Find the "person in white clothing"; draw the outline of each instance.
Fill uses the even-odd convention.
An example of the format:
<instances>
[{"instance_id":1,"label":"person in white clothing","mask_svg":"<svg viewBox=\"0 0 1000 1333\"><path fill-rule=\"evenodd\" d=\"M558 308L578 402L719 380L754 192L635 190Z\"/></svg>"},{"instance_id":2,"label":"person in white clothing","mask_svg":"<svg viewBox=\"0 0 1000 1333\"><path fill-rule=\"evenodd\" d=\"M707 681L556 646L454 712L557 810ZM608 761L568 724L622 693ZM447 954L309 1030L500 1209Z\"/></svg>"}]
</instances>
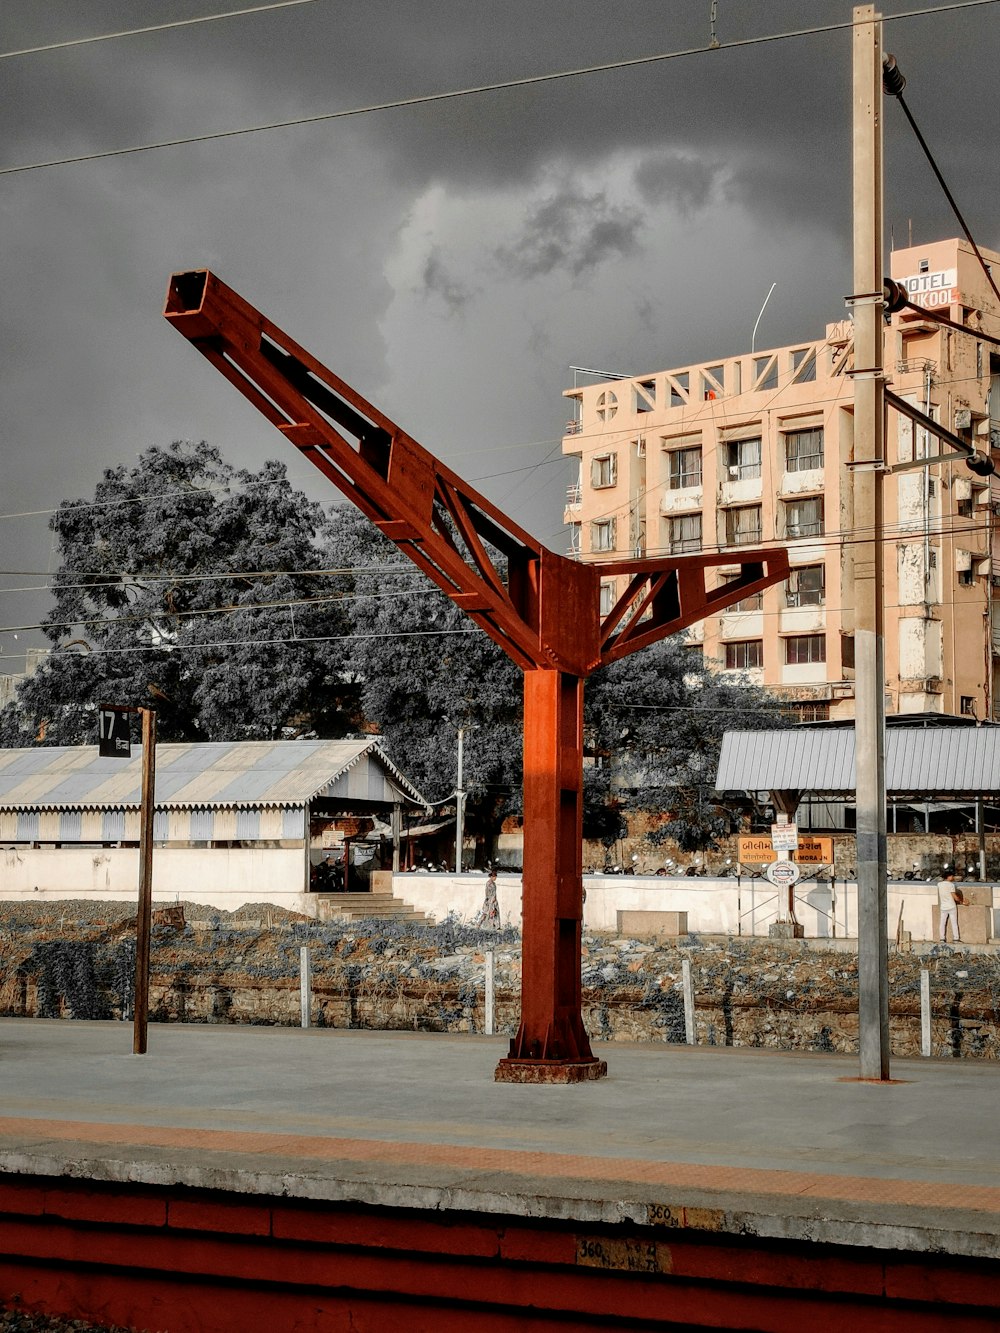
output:
<instances>
[{"instance_id":1,"label":"person in white clothing","mask_svg":"<svg viewBox=\"0 0 1000 1333\"><path fill-rule=\"evenodd\" d=\"M953 873L948 873L937 884L940 914L940 936L941 942L945 942L948 922L951 921L952 937L952 943L961 941L958 920L958 906L962 899L961 891L954 882L955 878Z\"/></svg>"}]
</instances>

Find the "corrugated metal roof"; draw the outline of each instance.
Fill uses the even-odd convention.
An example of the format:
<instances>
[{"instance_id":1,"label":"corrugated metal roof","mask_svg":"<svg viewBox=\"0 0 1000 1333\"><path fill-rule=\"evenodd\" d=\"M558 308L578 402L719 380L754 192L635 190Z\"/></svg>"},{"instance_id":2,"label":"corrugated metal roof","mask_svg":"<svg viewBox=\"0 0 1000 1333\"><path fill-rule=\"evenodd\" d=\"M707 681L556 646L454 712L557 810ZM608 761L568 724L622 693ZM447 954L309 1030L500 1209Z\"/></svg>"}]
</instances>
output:
<instances>
[{"instance_id":1,"label":"corrugated metal roof","mask_svg":"<svg viewBox=\"0 0 1000 1333\"><path fill-rule=\"evenodd\" d=\"M840 730L806 729L725 733L717 773L716 790L794 790L834 793L855 791L855 732L853 728ZM962 794L996 793L1000 788L1000 726L983 725L978 727L932 728L895 726L886 730L886 790L891 793Z\"/></svg>"},{"instance_id":2,"label":"corrugated metal roof","mask_svg":"<svg viewBox=\"0 0 1000 1333\"><path fill-rule=\"evenodd\" d=\"M426 806L425 800L372 739L331 741L219 742L196 744L157 744L155 796L157 806L176 807L300 806L321 795L357 764L374 764L413 803ZM109 808L138 805L141 791L141 752L137 746L130 759L100 758L95 745L78 747L37 747L25 749L0 749L0 809L44 809Z\"/></svg>"}]
</instances>

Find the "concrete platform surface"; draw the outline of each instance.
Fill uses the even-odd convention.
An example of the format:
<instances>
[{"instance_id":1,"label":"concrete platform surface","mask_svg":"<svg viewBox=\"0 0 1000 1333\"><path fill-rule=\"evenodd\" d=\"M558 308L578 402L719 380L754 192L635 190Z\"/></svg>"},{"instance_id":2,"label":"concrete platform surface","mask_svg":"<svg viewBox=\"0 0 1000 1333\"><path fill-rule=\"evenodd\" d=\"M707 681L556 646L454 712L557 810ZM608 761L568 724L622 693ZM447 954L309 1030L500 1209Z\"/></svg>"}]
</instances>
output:
<instances>
[{"instance_id":1,"label":"concrete platform surface","mask_svg":"<svg viewBox=\"0 0 1000 1333\"><path fill-rule=\"evenodd\" d=\"M150 1027L148 1055L131 1055L131 1027L126 1024L0 1019L0 1172L10 1176L55 1177L209 1188L256 1195L606 1223L624 1222L975 1257L996 1257L1000 1243L1000 1158L994 1146L1000 1065L965 1061L894 1061L892 1084L861 1083L853 1057L734 1049L597 1044L611 1071L606 1081L569 1086L494 1084L492 1074L506 1039L384 1032L175 1025Z\"/></svg>"}]
</instances>

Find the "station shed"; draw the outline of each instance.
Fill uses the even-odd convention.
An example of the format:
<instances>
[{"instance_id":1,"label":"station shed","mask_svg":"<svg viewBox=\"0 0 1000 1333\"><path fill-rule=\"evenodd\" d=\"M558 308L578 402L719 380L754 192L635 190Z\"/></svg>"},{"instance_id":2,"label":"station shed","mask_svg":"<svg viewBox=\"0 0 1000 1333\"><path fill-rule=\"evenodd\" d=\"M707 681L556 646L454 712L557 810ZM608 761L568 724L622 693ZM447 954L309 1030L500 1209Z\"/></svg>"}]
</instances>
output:
<instances>
[{"instance_id":1,"label":"station shed","mask_svg":"<svg viewBox=\"0 0 1000 1333\"><path fill-rule=\"evenodd\" d=\"M315 896L309 894L311 868L330 850L343 856L357 830L387 829L387 861L396 862L405 812L425 810L427 802L379 747L377 737L364 739L171 743L157 745L154 825L153 896L160 901L190 900L231 910L261 900L314 915ZM0 749L0 895L3 899L86 898L134 900L136 892L140 816L141 756L138 747L130 759L100 758L96 746Z\"/></svg>"}]
</instances>

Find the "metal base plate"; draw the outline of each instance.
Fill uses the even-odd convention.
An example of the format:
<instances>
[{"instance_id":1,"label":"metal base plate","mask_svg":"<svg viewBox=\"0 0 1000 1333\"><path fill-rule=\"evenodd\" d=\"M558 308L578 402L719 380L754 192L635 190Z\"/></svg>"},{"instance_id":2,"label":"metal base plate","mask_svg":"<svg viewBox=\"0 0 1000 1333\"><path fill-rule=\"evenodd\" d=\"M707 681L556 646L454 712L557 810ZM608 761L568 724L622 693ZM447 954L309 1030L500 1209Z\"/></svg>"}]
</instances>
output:
<instances>
[{"instance_id":1,"label":"metal base plate","mask_svg":"<svg viewBox=\"0 0 1000 1333\"><path fill-rule=\"evenodd\" d=\"M500 1082L547 1084L564 1084L598 1080L607 1076L607 1061L593 1059L587 1061L569 1062L533 1060L502 1059L495 1070L495 1081Z\"/></svg>"}]
</instances>

